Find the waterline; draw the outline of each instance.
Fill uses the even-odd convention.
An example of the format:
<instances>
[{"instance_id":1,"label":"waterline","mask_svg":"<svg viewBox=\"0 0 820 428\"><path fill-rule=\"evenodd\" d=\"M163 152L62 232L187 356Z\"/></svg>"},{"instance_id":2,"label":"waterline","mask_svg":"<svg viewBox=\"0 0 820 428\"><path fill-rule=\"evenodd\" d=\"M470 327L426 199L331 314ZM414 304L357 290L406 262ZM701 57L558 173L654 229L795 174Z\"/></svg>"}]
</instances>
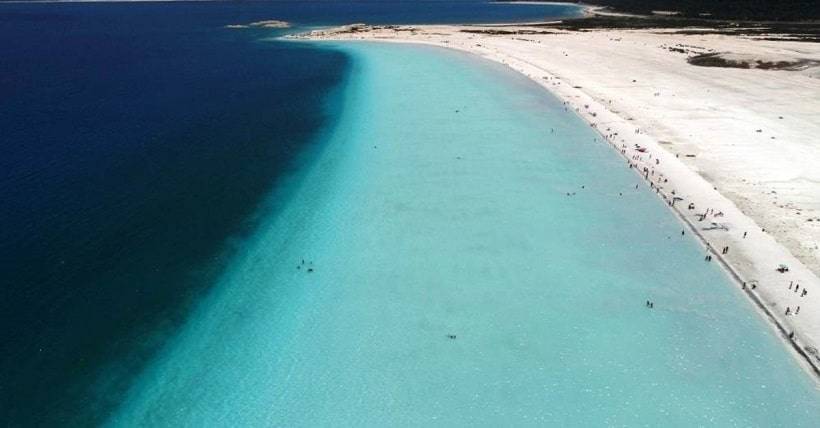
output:
<instances>
[{"instance_id":1,"label":"waterline","mask_svg":"<svg viewBox=\"0 0 820 428\"><path fill-rule=\"evenodd\" d=\"M593 141L597 134L534 83L499 66L438 49L374 44L337 45L354 59L354 70L346 89L344 113L287 208L266 225L153 369L147 372L111 424L210 425L442 424L689 425L810 425L820 414L817 392L718 267L704 264L697 241L679 236L681 225L656 199L606 146ZM645 300L655 301L655 309L646 309Z\"/></svg>"}]
</instances>

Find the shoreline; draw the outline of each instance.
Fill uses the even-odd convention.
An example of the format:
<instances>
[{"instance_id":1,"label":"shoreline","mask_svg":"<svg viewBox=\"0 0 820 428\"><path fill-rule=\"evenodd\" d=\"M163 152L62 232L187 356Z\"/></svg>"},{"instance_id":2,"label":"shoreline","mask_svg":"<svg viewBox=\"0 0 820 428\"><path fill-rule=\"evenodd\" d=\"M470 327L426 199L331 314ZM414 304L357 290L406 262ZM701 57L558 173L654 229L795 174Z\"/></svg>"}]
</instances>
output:
<instances>
[{"instance_id":1,"label":"shoreline","mask_svg":"<svg viewBox=\"0 0 820 428\"><path fill-rule=\"evenodd\" d=\"M263 425L269 421L322 426L343 419L370 425L439 423L452 426L477 421L520 424L535 422L632 425L653 421L753 424L755 420L810 426L820 413L819 392L769 333L763 320L746 308L716 265L699 266L700 246L689 236L676 238L680 225L640 183L605 146L595 143L596 132L525 77L484 59L431 46L366 43L307 44L304 48L342 52L350 59L337 100L341 109L315 157L299 168L292 198L263 218L215 285L139 378L108 421L110 425L137 425L154 421L183 426L230 419L240 425ZM591 408L577 407L579 399L600 402ZM644 307L644 297L659 303L654 311ZM628 219L652 217L651 225ZM802 407L793 405L795 396L805 397Z\"/></svg>"},{"instance_id":2,"label":"shoreline","mask_svg":"<svg viewBox=\"0 0 820 428\"><path fill-rule=\"evenodd\" d=\"M696 170L682 161L679 156L663 146L664 141L648 133L627 114L596 97L594 92L533 61L538 59L536 49L531 50L532 56L509 49L533 43L539 37L549 40L556 33L569 37L574 33L550 31L542 36L517 31L510 35L463 33L461 29L475 29L478 25L458 26L416 25L418 26L360 27L353 30L349 27L317 31L287 38L300 40L371 41L433 45L469 53L505 65L526 76L554 95L597 131L603 141L612 146L658 195L689 230L697 235L707 254L717 258L718 262L784 344L799 364L820 386L820 355L817 350L820 341L820 278L732 201L717 190L717 186ZM790 280L809 292L806 296L791 291ZM597 31L616 38L630 31ZM781 262L790 268L786 274L774 270ZM797 316L784 314L787 307L791 313L800 305L802 310ZM693 202L695 210L680 208ZM724 247L729 247L729 254L721 254ZM584 53L567 48L573 54Z\"/></svg>"}]
</instances>

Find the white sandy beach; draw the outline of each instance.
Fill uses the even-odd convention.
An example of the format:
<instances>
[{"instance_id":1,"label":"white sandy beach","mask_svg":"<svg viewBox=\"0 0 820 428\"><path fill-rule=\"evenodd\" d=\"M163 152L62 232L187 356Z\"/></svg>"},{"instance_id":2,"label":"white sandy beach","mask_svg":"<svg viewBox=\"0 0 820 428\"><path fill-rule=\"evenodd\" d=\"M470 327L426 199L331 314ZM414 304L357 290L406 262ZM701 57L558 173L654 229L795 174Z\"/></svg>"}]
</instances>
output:
<instances>
[{"instance_id":1,"label":"white sandy beach","mask_svg":"<svg viewBox=\"0 0 820 428\"><path fill-rule=\"evenodd\" d=\"M792 349L806 367L820 375L820 180L820 68L810 61L820 61L820 43L754 40L736 36L674 34L670 31L605 30L582 32L568 32L536 27L505 27L506 34L475 33L499 27L453 26L362 27L352 32L349 27L314 32L304 37L316 40L371 40L430 44L466 51L510 66L556 94L600 132L611 145L625 157L624 167L635 168L668 204L675 199L673 209L699 234L716 260L722 262ZM771 70L695 66L686 62L687 57L703 53L721 53L727 58L749 61L807 61L808 65L790 70ZM775 269L781 264L788 265L789 271L782 274Z\"/></svg>"}]
</instances>

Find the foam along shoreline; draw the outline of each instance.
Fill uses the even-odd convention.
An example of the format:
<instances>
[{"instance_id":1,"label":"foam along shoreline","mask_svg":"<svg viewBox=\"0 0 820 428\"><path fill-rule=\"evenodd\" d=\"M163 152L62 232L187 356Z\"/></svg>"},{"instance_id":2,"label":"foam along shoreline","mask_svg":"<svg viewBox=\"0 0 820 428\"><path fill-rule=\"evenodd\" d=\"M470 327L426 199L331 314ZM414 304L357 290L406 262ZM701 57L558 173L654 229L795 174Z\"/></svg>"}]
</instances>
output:
<instances>
[{"instance_id":1,"label":"foam along shoreline","mask_svg":"<svg viewBox=\"0 0 820 428\"><path fill-rule=\"evenodd\" d=\"M813 43L777 42L711 35L683 35L668 31L609 30L582 32L555 31L538 27L507 27L503 33L489 26L368 26L360 24L291 36L296 39L325 40L362 40L428 44L464 51L510 66L552 92L600 133L601 137L625 158L624 167L633 168L689 227L681 233L696 233L702 240L705 258L721 263L772 326L815 381L820 380L820 250L820 187L819 152L811 143L820 133L820 123L809 118L820 117L820 68L812 67L790 71L703 67L688 64L686 58L710 52L742 52L765 61L770 57L814 60L820 58L820 45ZM777 270L780 264L789 267L784 273Z\"/></svg>"}]
</instances>

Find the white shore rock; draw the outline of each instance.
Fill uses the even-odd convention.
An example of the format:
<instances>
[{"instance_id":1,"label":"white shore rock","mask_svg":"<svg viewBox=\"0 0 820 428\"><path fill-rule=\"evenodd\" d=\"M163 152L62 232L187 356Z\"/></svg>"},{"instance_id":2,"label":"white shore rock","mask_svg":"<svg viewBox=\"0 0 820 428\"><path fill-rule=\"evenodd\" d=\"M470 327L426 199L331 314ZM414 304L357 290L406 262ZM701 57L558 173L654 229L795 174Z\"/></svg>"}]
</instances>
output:
<instances>
[{"instance_id":1,"label":"white shore rock","mask_svg":"<svg viewBox=\"0 0 820 428\"><path fill-rule=\"evenodd\" d=\"M225 28L239 29L248 28L290 28L291 24L285 21L275 20L265 20L261 21L253 22L246 24L230 24L225 26Z\"/></svg>"}]
</instances>

